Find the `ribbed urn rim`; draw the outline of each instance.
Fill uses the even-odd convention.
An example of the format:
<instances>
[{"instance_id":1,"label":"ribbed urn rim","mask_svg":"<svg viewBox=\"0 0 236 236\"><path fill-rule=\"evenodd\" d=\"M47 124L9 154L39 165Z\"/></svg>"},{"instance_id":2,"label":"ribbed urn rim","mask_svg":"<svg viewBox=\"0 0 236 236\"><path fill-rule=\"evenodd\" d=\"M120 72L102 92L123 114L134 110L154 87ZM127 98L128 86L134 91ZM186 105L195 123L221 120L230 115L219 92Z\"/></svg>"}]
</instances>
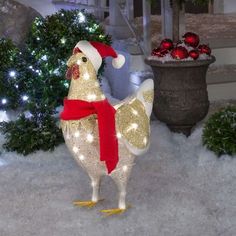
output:
<instances>
[{"instance_id":1,"label":"ribbed urn rim","mask_svg":"<svg viewBox=\"0 0 236 236\"><path fill-rule=\"evenodd\" d=\"M211 56L211 57L212 58L203 60L189 61L180 61L182 60L176 61L170 61L162 62L158 60L156 60L154 56L150 56L146 58L145 59L145 63L151 66L164 67L191 67L206 66L210 64L215 62L216 60L215 56Z\"/></svg>"}]
</instances>

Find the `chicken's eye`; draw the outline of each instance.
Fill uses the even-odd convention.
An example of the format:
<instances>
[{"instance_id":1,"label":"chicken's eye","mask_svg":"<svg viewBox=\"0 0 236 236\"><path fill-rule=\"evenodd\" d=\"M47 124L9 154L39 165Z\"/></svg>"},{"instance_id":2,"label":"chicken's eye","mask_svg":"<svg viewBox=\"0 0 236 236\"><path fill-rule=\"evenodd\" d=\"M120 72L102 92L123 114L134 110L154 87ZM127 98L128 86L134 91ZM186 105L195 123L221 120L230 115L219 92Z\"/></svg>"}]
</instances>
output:
<instances>
[{"instance_id":1,"label":"chicken's eye","mask_svg":"<svg viewBox=\"0 0 236 236\"><path fill-rule=\"evenodd\" d=\"M82 57L82 61L85 62L87 62L87 58L86 57Z\"/></svg>"}]
</instances>

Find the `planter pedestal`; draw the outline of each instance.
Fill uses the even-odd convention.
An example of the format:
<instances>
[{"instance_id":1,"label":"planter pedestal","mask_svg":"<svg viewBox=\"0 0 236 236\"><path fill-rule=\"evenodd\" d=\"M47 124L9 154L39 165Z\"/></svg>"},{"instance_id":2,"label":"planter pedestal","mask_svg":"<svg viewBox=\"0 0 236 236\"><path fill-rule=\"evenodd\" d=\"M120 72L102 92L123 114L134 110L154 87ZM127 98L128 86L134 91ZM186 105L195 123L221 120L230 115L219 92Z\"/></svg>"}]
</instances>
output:
<instances>
[{"instance_id":1,"label":"planter pedestal","mask_svg":"<svg viewBox=\"0 0 236 236\"><path fill-rule=\"evenodd\" d=\"M155 59L155 57L150 57L145 59L146 64L150 65L154 74L154 101L153 110L157 119L167 124L171 131L184 133L186 136L190 135L192 127L198 122L204 118L208 112L209 104L206 80L206 73L209 65L215 61L215 57L212 56L210 60L184 61L171 61L163 63Z\"/></svg>"}]
</instances>

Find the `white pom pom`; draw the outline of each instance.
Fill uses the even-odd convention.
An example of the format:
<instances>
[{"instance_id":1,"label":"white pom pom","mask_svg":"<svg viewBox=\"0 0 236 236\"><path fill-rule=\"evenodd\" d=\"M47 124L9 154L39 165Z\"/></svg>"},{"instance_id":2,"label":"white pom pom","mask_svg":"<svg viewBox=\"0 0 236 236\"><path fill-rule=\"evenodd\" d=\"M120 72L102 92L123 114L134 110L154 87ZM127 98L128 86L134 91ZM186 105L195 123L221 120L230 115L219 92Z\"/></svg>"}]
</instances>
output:
<instances>
[{"instance_id":1,"label":"white pom pom","mask_svg":"<svg viewBox=\"0 0 236 236\"><path fill-rule=\"evenodd\" d=\"M112 60L112 64L114 68L118 69L122 67L123 66L125 62L125 58L122 54L118 54L118 56Z\"/></svg>"}]
</instances>

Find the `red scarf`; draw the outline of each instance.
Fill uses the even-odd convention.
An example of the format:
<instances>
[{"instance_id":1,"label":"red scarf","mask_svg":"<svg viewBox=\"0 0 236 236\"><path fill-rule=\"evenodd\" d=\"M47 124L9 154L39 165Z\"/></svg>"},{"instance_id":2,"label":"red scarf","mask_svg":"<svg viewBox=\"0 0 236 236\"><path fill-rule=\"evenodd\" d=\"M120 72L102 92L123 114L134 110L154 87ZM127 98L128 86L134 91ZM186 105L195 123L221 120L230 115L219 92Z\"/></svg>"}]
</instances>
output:
<instances>
[{"instance_id":1,"label":"red scarf","mask_svg":"<svg viewBox=\"0 0 236 236\"><path fill-rule=\"evenodd\" d=\"M116 111L113 106L110 105L107 99L100 101L93 102L89 102L81 100L72 100L64 99L64 108L59 117L63 120L77 120L88 116L93 114L97 114L98 120L98 124L100 143L100 160L105 161L108 173L111 173L115 168L118 162L118 141L116 136L115 121L115 115Z\"/></svg>"}]
</instances>

